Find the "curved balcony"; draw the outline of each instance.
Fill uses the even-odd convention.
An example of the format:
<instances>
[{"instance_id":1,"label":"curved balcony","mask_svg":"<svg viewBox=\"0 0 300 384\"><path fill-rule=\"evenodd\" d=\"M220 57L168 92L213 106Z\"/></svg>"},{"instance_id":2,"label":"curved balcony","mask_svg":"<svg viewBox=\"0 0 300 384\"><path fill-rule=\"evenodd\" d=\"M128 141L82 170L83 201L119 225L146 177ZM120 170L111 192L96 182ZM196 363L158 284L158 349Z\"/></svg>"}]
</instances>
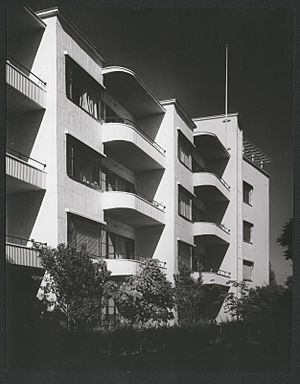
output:
<instances>
[{"instance_id":1,"label":"curved balcony","mask_svg":"<svg viewBox=\"0 0 300 384\"><path fill-rule=\"evenodd\" d=\"M197 149L200 152L204 159L209 160L221 159L228 160L230 156L229 152L227 150L216 134L211 132L199 131L195 130L193 135L194 137L194 142Z\"/></svg>"},{"instance_id":2,"label":"curved balcony","mask_svg":"<svg viewBox=\"0 0 300 384\"><path fill-rule=\"evenodd\" d=\"M137 127L135 123L125 118L108 118L102 127L102 140L105 145L105 153L127 167L136 172L165 168L165 150L161 147L151 138L147 134ZM131 156L127 156L129 152Z\"/></svg>"},{"instance_id":3,"label":"curved balcony","mask_svg":"<svg viewBox=\"0 0 300 384\"><path fill-rule=\"evenodd\" d=\"M215 270L217 271L201 272L202 280L203 284L214 285L212 284L220 285L228 287L230 285L231 273L229 272L224 271L220 270ZM199 278L199 272L194 272L193 271L192 276L195 280Z\"/></svg>"},{"instance_id":4,"label":"curved balcony","mask_svg":"<svg viewBox=\"0 0 300 384\"><path fill-rule=\"evenodd\" d=\"M194 230L194 237L201 236L201 241L206 245L225 245L230 243L230 230L223 225L214 223L204 222L196 222L193 224Z\"/></svg>"},{"instance_id":5,"label":"curved balcony","mask_svg":"<svg viewBox=\"0 0 300 384\"><path fill-rule=\"evenodd\" d=\"M10 58L6 63L6 81L9 86L7 89L7 110L9 115L13 115L23 113L27 111L42 109L46 109L46 83L21 64Z\"/></svg>"},{"instance_id":6,"label":"curved balcony","mask_svg":"<svg viewBox=\"0 0 300 384\"><path fill-rule=\"evenodd\" d=\"M215 174L207 172L198 172L193 174L193 182L195 190L195 193L200 195L202 200L209 201L230 201L230 187L223 179L219 177Z\"/></svg>"},{"instance_id":7,"label":"curved balcony","mask_svg":"<svg viewBox=\"0 0 300 384\"><path fill-rule=\"evenodd\" d=\"M156 225L165 225L165 208L162 204L139 194L123 191L125 190L114 190L112 191L107 191L103 192L103 208L108 216L111 218L135 227L140 227Z\"/></svg>"},{"instance_id":8,"label":"curved balcony","mask_svg":"<svg viewBox=\"0 0 300 384\"><path fill-rule=\"evenodd\" d=\"M8 149L15 154L10 153L6 153L6 175L10 177L7 180L7 191L10 192L26 191L45 190L46 188L46 173L44 170L46 165L21 153Z\"/></svg>"},{"instance_id":9,"label":"curved balcony","mask_svg":"<svg viewBox=\"0 0 300 384\"><path fill-rule=\"evenodd\" d=\"M23 238L7 235L6 238L6 259L9 263L27 267L42 268L41 262L37 252L32 247L33 240L23 239Z\"/></svg>"},{"instance_id":10,"label":"curved balcony","mask_svg":"<svg viewBox=\"0 0 300 384\"><path fill-rule=\"evenodd\" d=\"M132 70L119 66L111 66L102 69L104 79L104 83L110 94L123 105L124 108L128 111L136 118L140 118L146 116L163 113L166 112L164 108L154 96L146 85L142 81Z\"/></svg>"}]
</instances>

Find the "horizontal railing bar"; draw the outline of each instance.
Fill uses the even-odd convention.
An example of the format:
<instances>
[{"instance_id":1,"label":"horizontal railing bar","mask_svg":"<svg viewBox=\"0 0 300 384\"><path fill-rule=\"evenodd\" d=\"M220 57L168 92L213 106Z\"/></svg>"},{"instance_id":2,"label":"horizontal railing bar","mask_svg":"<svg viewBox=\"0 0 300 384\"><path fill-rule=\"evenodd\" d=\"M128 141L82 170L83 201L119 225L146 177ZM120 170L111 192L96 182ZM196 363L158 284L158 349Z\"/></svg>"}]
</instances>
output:
<instances>
[{"instance_id":1,"label":"horizontal railing bar","mask_svg":"<svg viewBox=\"0 0 300 384\"><path fill-rule=\"evenodd\" d=\"M32 72L26 67L15 59L9 56L8 55L7 63L17 69L17 70L22 72L22 74L28 77L26 73L27 72L33 76L40 82L43 87L47 87L46 86L47 83ZM22 71L25 70L25 73Z\"/></svg>"},{"instance_id":2,"label":"horizontal railing bar","mask_svg":"<svg viewBox=\"0 0 300 384\"><path fill-rule=\"evenodd\" d=\"M121 123L129 125L132 129L142 136L152 145L163 154L165 154L166 150L164 149L157 143L143 130L134 122L131 120L126 118L116 117L107 117L105 120L106 123Z\"/></svg>"},{"instance_id":3,"label":"horizontal railing bar","mask_svg":"<svg viewBox=\"0 0 300 384\"><path fill-rule=\"evenodd\" d=\"M14 153L7 152L7 154L9 154L18 158L22 160L23 160L22 157L23 157L28 160L31 160L40 165L43 166L43 171L46 167L46 164L39 161L24 154L8 146L5 148ZM29 163L28 165L30 165Z\"/></svg>"},{"instance_id":4,"label":"horizontal railing bar","mask_svg":"<svg viewBox=\"0 0 300 384\"><path fill-rule=\"evenodd\" d=\"M6 238L11 238L20 240L28 242L41 244L43 245L47 245L47 243L43 243L43 242L36 241L33 239L27 239L20 237L15 236L6 234L6 236L5 234ZM20 245L18 244L13 244L16 245Z\"/></svg>"}]
</instances>

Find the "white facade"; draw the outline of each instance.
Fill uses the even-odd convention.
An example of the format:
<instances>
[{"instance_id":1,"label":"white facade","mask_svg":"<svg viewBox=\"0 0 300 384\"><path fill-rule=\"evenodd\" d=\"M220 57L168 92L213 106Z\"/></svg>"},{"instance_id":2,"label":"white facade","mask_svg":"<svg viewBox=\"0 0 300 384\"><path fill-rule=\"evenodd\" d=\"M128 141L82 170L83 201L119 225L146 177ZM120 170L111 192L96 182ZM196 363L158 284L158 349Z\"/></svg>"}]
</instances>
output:
<instances>
[{"instance_id":1,"label":"white facade","mask_svg":"<svg viewBox=\"0 0 300 384\"><path fill-rule=\"evenodd\" d=\"M7 156L7 260L16 264L40 267L39 260L33 257L29 239L44 242L54 247L61 242L68 242L78 247L84 242L92 255L106 258L113 276L126 276L136 272L140 259L155 258L161 261L168 278L172 281L180 258L190 265L195 275L202 269L204 283L221 285L227 290L233 290L230 280L241 281L246 278L252 285L263 285L269 281L269 177L252 159L243 157L243 133L240 127L237 114L230 114L226 122L224 116L191 119L176 100L158 101L134 72L122 67L106 67L104 58L57 9L38 12L38 17L23 8L24 26L12 26L8 34L8 54L23 65L19 67L10 60L7 64L8 97ZM250 201L244 202L245 184L249 190ZM245 242L245 221L251 237ZM34 75L42 79L39 84ZM29 46L24 50L24 40Z\"/></svg>"}]
</instances>

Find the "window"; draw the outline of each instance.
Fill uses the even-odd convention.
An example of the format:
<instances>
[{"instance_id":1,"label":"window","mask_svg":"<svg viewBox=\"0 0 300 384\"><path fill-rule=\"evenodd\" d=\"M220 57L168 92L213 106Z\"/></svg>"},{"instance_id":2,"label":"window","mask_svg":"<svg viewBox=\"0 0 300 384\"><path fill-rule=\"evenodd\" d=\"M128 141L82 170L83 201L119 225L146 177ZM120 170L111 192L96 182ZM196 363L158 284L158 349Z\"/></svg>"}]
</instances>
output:
<instances>
[{"instance_id":1,"label":"window","mask_svg":"<svg viewBox=\"0 0 300 384\"><path fill-rule=\"evenodd\" d=\"M178 193L178 214L189 220L192 221L192 195L182 187L179 184Z\"/></svg>"},{"instance_id":2,"label":"window","mask_svg":"<svg viewBox=\"0 0 300 384\"><path fill-rule=\"evenodd\" d=\"M66 56L66 93L67 97L77 105L84 110L93 117L99 120L104 117L104 105L102 101L102 95L104 90L102 86L95 80L68 56Z\"/></svg>"},{"instance_id":3,"label":"window","mask_svg":"<svg viewBox=\"0 0 300 384\"><path fill-rule=\"evenodd\" d=\"M73 178L77 180L92 187L99 188L100 190L101 170L101 156L95 151L90 148L71 136L67 134L67 172L68 176Z\"/></svg>"},{"instance_id":4,"label":"window","mask_svg":"<svg viewBox=\"0 0 300 384\"><path fill-rule=\"evenodd\" d=\"M186 137L179 131L178 132L178 158L181 163L185 165L188 169L192 170L192 145Z\"/></svg>"},{"instance_id":5,"label":"window","mask_svg":"<svg viewBox=\"0 0 300 384\"><path fill-rule=\"evenodd\" d=\"M253 224L250 223L246 221L243 221L243 241L250 243L251 243L252 238Z\"/></svg>"},{"instance_id":6,"label":"window","mask_svg":"<svg viewBox=\"0 0 300 384\"><path fill-rule=\"evenodd\" d=\"M118 191L135 193L136 192L134 184L125 179L109 170L105 168L104 167L102 174L102 182L103 188L107 191Z\"/></svg>"},{"instance_id":7,"label":"window","mask_svg":"<svg viewBox=\"0 0 300 384\"><path fill-rule=\"evenodd\" d=\"M244 260L243 261L243 279L247 281L252 281L252 275L254 264L252 261Z\"/></svg>"},{"instance_id":8,"label":"window","mask_svg":"<svg viewBox=\"0 0 300 384\"><path fill-rule=\"evenodd\" d=\"M251 205L252 203L252 198L253 186L244 181L243 184L243 201L248 204Z\"/></svg>"},{"instance_id":9,"label":"window","mask_svg":"<svg viewBox=\"0 0 300 384\"><path fill-rule=\"evenodd\" d=\"M70 245L78 250L85 248L90 255L95 256L101 257L103 253L102 248L103 238L104 232L105 234L104 228L102 225L92 221L72 214L68 214L67 220L68 228L68 242Z\"/></svg>"},{"instance_id":10,"label":"window","mask_svg":"<svg viewBox=\"0 0 300 384\"><path fill-rule=\"evenodd\" d=\"M106 232L106 236L105 240L106 246L106 258L115 259L132 259L134 258L135 248L135 242L133 239L122 236L114 233L108 232Z\"/></svg>"},{"instance_id":11,"label":"window","mask_svg":"<svg viewBox=\"0 0 300 384\"><path fill-rule=\"evenodd\" d=\"M189 267L191 267L192 257L193 251L193 247L190 245L184 242L180 241L178 241L178 259L184 263Z\"/></svg>"}]
</instances>

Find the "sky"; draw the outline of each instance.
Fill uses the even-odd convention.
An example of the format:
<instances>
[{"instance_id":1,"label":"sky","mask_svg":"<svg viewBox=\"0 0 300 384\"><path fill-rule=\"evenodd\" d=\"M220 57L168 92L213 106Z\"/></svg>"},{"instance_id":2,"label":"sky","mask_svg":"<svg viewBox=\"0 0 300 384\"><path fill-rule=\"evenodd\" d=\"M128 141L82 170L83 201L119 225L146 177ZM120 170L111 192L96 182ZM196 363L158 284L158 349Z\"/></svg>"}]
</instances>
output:
<instances>
[{"instance_id":1,"label":"sky","mask_svg":"<svg viewBox=\"0 0 300 384\"><path fill-rule=\"evenodd\" d=\"M243 124L244 136L256 145L272 159L272 163L264 167L270 175L270 260L278 282L282 284L291 273L290 262L284 259L283 250L276 240L281 233L283 226L293 214L292 199L293 185L293 17L291 10L265 10L185 8L178 9L170 8L142 8L138 9L120 8L107 8L94 6L65 8L60 8L99 50L107 60L106 66L117 65L127 67L136 72L159 100L177 98L191 118L224 113L225 63L225 44L229 43L229 112L239 112Z\"/></svg>"}]
</instances>

